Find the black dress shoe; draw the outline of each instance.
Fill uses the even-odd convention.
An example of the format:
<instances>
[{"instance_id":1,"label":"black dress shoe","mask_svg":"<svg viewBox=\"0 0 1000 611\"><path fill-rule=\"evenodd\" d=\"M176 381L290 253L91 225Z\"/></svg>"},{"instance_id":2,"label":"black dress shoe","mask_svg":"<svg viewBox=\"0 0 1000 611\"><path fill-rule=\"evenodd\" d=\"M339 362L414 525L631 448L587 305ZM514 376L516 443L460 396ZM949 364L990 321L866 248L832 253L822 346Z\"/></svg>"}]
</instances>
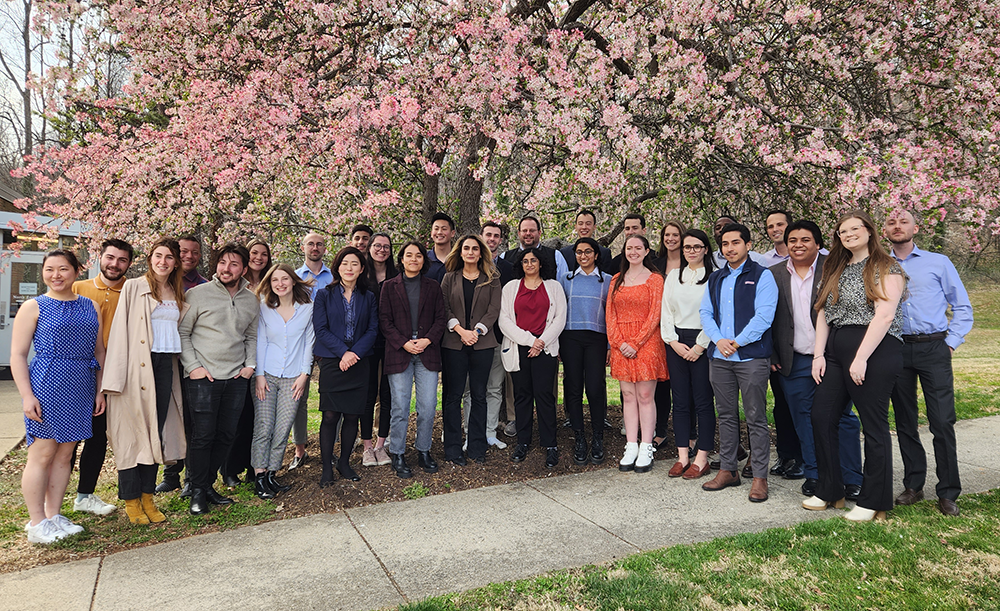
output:
<instances>
[{"instance_id":1,"label":"black dress shoe","mask_svg":"<svg viewBox=\"0 0 1000 611\"><path fill-rule=\"evenodd\" d=\"M595 465L603 463L605 456L603 444L603 434L595 434L592 438L590 456L590 462Z\"/></svg>"},{"instance_id":2,"label":"black dress shoe","mask_svg":"<svg viewBox=\"0 0 1000 611\"><path fill-rule=\"evenodd\" d=\"M753 469L751 464L749 460L748 460L742 469L741 476L745 478L751 479L754 477L753 473Z\"/></svg>"},{"instance_id":3,"label":"black dress shoe","mask_svg":"<svg viewBox=\"0 0 1000 611\"><path fill-rule=\"evenodd\" d=\"M332 469L328 471L325 467L324 469L319 484L320 488L325 488L333 484L335 477L333 473Z\"/></svg>"},{"instance_id":4,"label":"black dress shoe","mask_svg":"<svg viewBox=\"0 0 1000 611\"><path fill-rule=\"evenodd\" d=\"M895 500L895 504L905 506L912 505L923 500L924 498L924 494L922 490L916 490L906 488Z\"/></svg>"},{"instance_id":5,"label":"black dress shoe","mask_svg":"<svg viewBox=\"0 0 1000 611\"><path fill-rule=\"evenodd\" d=\"M304 452L302 456L294 456L288 468L289 471L296 469L302 466L306 462L309 457L308 452Z\"/></svg>"},{"instance_id":6,"label":"black dress shoe","mask_svg":"<svg viewBox=\"0 0 1000 611\"><path fill-rule=\"evenodd\" d=\"M209 487L204 490L208 502L215 505L229 505L234 503L233 499L220 495L213 487Z\"/></svg>"},{"instance_id":7,"label":"black dress shoe","mask_svg":"<svg viewBox=\"0 0 1000 611\"><path fill-rule=\"evenodd\" d=\"M352 481L356 482L361 480L360 476L357 473L350 465L342 466L338 464L337 469L342 478Z\"/></svg>"},{"instance_id":8,"label":"black dress shoe","mask_svg":"<svg viewBox=\"0 0 1000 611\"><path fill-rule=\"evenodd\" d=\"M956 501L944 498L939 498L937 506L939 510L943 515L955 517L960 515L960 511Z\"/></svg>"},{"instance_id":9,"label":"black dress shoe","mask_svg":"<svg viewBox=\"0 0 1000 611\"><path fill-rule=\"evenodd\" d=\"M190 482L186 481L182 490L179 497L186 498L191 497L193 493L193 489Z\"/></svg>"},{"instance_id":10,"label":"black dress shoe","mask_svg":"<svg viewBox=\"0 0 1000 611\"><path fill-rule=\"evenodd\" d=\"M852 501L856 501L860 495L861 491L861 485L849 484L845 486L845 500Z\"/></svg>"},{"instance_id":11,"label":"black dress shoe","mask_svg":"<svg viewBox=\"0 0 1000 611\"><path fill-rule=\"evenodd\" d=\"M577 465L587 465L589 457L588 456L589 450L584 431L580 430L575 433L575 441L573 453L573 462Z\"/></svg>"},{"instance_id":12,"label":"black dress shoe","mask_svg":"<svg viewBox=\"0 0 1000 611\"><path fill-rule=\"evenodd\" d=\"M484 464L488 461L485 455L480 455L482 456L477 456L473 459L475 463L480 464Z\"/></svg>"},{"instance_id":13,"label":"black dress shoe","mask_svg":"<svg viewBox=\"0 0 1000 611\"><path fill-rule=\"evenodd\" d=\"M452 458L446 458L446 461L454 464L458 466L467 466L467 460L464 455L459 455L458 457ZM435 471L428 471L432 473L436 472L436 468Z\"/></svg>"},{"instance_id":14,"label":"black dress shoe","mask_svg":"<svg viewBox=\"0 0 1000 611\"><path fill-rule=\"evenodd\" d=\"M511 461L515 463L523 462L526 458L529 446L525 444L518 444L511 456Z\"/></svg>"},{"instance_id":15,"label":"black dress shoe","mask_svg":"<svg viewBox=\"0 0 1000 611\"><path fill-rule=\"evenodd\" d=\"M810 497L815 496L818 484L818 479L814 478L806 478L801 487L801 491L804 496ZM845 493L847 487L845 485Z\"/></svg>"},{"instance_id":16,"label":"black dress shoe","mask_svg":"<svg viewBox=\"0 0 1000 611\"><path fill-rule=\"evenodd\" d=\"M741 461L747 459L749 455L748 451L741 445L739 445L737 451L737 461Z\"/></svg>"},{"instance_id":17,"label":"black dress shoe","mask_svg":"<svg viewBox=\"0 0 1000 611\"><path fill-rule=\"evenodd\" d=\"M407 479L412 477L412 471L405 461L403 454L394 454L390 453L391 466L398 478Z\"/></svg>"},{"instance_id":18,"label":"black dress shoe","mask_svg":"<svg viewBox=\"0 0 1000 611\"><path fill-rule=\"evenodd\" d=\"M268 484L268 481L266 477L259 477L254 483L254 487L256 496L261 499L273 499L276 495L276 491L271 488Z\"/></svg>"},{"instance_id":19,"label":"black dress shoe","mask_svg":"<svg viewBox=\"0 0 1000 611\"><path fill-rule=\"evenodd\" d=\"M557 447L551 447L547 448L546 459L546 464L545 462L547 468L552 468L558 465L559 459L559 453Z\"/></svg>"},{"instance_id":20,"label":"black dress shoe","mask_svg":"<svg viewBox=\"0 0 1000 611\"><path fill-rule=\"evenodd\" d=\"M785 463L782 477L787 480L796 480L805 478L804 464L800 461L796 459L791 459Z\"/></svg>"},{"instance_id":21,"label":"black dress shoe","mask_svg":"<svg viewBox=\"0 0 1000 611\"><path fill-rule=\"evenodd\" d=\"M205 490L203 489L193 489L190 498L190 513L193 515L209 514L210 509Z\"/></svg>"},{"instance_id":22,"label":"black dress shoe","mask_svg":"<svg viewBox=\"0 0 1000 611\"><path fill-rule=\"evenodd\" d=\"M230 488L234 488L242 484L243 482L237 475L229 474L222 474L222 478L224 485Z\"/></svg>"},{"instance_id":23,"label":"black dress shoe","mask_svg":"<svg viewBox=\"0 0 1000 611\"><path fill-rule=\"evenodd\" d=\"M425 473L437 473L439 469L439 465L438 464L429 451L423 452L418 450L418 465ZM464 466L467 464L464 457L460 456L460 460L451 460L450 462Z\"/></svg>"},{"instance_id":24,"label":"black dress shoe","mask_svg":"<svg viewBox=\"0 0 1000 611\"><path fill-rule=\"evenodd\" d=\"M276 492L286 492L291 489L291 486L287 485L280 484L276 479L276 471L269 471L264 474L260 475L268 481L268 486Z\"/></svg>"},{"instance_id":25,"label":"black dress shoe","mask_svg":"<svg viewBox=\"0 0 1000 611\"><path fill-rule=\"evenodd\" d=\"M161 483L156 486L155 491L156 494L162 494L181 488L179 480L169 479L165 478Z\"/></svg>"},{"instance_id":26,"label":"black dress shoe","mask_svg":"<svg viewBox=\"0 0 1000 611\"><path fill-rule=\"evenodd\" d=\"M784 475L785 471L785 467L786 461L780 457L778 457L774 464L770 469L769 472L771 475L780 476Z\"/></svg>"}]
</instances>

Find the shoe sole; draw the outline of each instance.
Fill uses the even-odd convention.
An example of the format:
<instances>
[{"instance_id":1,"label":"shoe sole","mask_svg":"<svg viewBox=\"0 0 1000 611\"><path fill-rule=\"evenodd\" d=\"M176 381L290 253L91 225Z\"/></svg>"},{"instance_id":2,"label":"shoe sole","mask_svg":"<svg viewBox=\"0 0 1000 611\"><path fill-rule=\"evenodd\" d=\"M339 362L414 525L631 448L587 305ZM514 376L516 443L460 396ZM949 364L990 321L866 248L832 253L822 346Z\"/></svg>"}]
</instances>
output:
<instances>
[{"instance_id":1,"label":"shoe sole","mask_svg":"<svg viewBox=\"0 0 1000 611\"><path fill-rule=\"evenodd\" d=\"M619 471L623 472L627 472L632 471L635 469L634 464L623 465L619 464Z\"/></svg>"},{"instance_id":2,"label":"shoe sole","mask_svg":"<svg viewBox=\"0 0 1000 611\"><path fill-rule=\"evenodd\" d=\"M766 502L768 499L768 497L758 498L752 497L748 497L749 502L757 503Z\"/></svg>"},{"instance_id":3,"label":"shoe sole","mask_svg":"<svg viewBox=\"0 0 1000 611\"><path fill-rule=\"evenodd\" d=\"M595 458L594 456L590 456L590 463L596 465L602 464L605 460L605 457Z\"/></svg>"},{"instance_id":4,"label":"shoe sole","mask_svg":"<svg viewBox=\"0 0 1000 611\"><path fill-rule=\"evenodd\" d=\"M740 487L742 482L736 482L732 483L726 484L718 488L707 488L703 484L702 489L709 492L720 491L730 487Z\"/></svg>"},{"instance_id":5,"label":"shoe sole","mask_svg":"<svg viewBox=\"0 0 1000 611\"><path fill-rule=\"evenodd\" d=\"M652 461L649 465L645 466L638 466L634 467L634 473L646 473L652 470L653 466Z\"/></svg>"},{"instance_id":6,"label":"shoe sole","mask_svg":"<svg viewBox=\"0 0 1000 611\"><path fill-rule=\"evenodd\" d=\"M407 474L405 473L401 473L397 470L396 474L398 478L403 479L407 479L412 478L412 473Z\"/></svg>"}]
</instances>

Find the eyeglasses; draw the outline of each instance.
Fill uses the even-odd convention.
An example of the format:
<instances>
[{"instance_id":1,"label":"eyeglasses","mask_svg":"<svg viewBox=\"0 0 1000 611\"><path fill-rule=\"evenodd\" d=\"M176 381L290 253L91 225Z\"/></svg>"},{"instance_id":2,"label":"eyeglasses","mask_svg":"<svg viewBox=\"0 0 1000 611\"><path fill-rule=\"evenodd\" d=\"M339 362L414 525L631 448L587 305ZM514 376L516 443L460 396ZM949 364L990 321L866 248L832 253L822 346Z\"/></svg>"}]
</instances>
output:
<instances>
[{"instance_id":1,"label":"eyeglasses","mask_svg":"<svg viewBox=\"0 0 1000 611\"><path fill-rule=\"evenodd\" d=\"M595 251L591 249L583 249L585 250L580 250L576 251L577 256L578 255L582 255L586 256L589 255L593 255Z\"/></svg>"},{"instance_id":2,"label":"eyeglasses","mask_svg":"<svg viewBox=\"0 0 1000 611\"><path fill-rule=\"evenodd\" d=\"M858 233L866 228L864 225L858 225L850 228L844 229L838 231L838 235L842 235L841 236L854 233Z\"/></svg>"},{"instance_id":3,"label":"eyeglasses","mask_svg":"<svg viewBox=\"0 0 1000 611\"><path fill-rule=\"evenodd\" d=\"M380 251L390 251L391 249L390 245L380 244L375 244L371 246L372 251L373 250Z\"/></svg>"},{"instance_id":4,"label":"eyeglasses","mask_svg":"<svg viewBox=\"0 0 1000 611\"><path fill-rule=\"evenodd\" d=\"M686 252L698 252L705 249L705 246L701 245L685 245L682 249Z\"/></svg>"}]
</instances>

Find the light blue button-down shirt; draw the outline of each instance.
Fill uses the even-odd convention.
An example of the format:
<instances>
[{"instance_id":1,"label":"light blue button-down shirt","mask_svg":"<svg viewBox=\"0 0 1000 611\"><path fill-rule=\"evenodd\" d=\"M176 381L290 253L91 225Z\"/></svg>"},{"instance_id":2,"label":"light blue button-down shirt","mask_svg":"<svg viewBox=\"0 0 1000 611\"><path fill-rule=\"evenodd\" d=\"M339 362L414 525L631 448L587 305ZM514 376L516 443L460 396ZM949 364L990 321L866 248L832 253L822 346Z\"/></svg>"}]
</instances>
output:
<instances>
[{"instance_id":1,"label":"light blue button-down shirt","mask_svg":"<svg viewBox=\"0 0 1000 611\"><path fill-rule=\"evenodd\" d=\"M758 341L771 326L777 305L778 291L773 276L769 270L764 269L756 286L755 313L739 335L735 334L735 308L748 305L734 303L734 292L737 280L746 265L747 259L736 269L729 268L729 274L721 281L719 297L720 324L716 325L714 306L711 299L711 291L706 289L700 308L700 315L703 329L707 336L716 344L723 339L733 339L738 345L743 346ZM712 357L735 362L742 362L753 360L740 358L738 349L732 356L724 357L716 346Z\"/></svg>"},{"instance_id":2,"label":"light blue button-down shirt","mask_svg":"<svg viewBox=\"0 0 1000 611\"><path fill-rule=\"evenodd\" d=\"M313 274L306 264L295 271L301 280L312 279L314 284L311 290L311 298L314 302L318 291L324 288L333 281L333 276L330 268L323 264L319 274Z\"/></svg>"},{"instance_id":3,"label":"light blue button-down shirt","mask_svg":"<svg viewBox=\"0 0 1000 611\"><path fill-rule=\"evenodd\" d=\"M287 323L277 311L262 301L258 321L256 375L261 376L266 373L279 378L294 378L301 374L310 374L312 366L315 337L313 323L313 304L295 304L294 314Z\"/></svg>"},{"instance_id":4,"label":"light blue button-down shirt","mask_svg":"<svg viewBox=\"0 0 1000 611\"><path fill-rule=\"evenodd\" d=\"M922 250L914 246L913 251L904 259L898 258L893 250L892 255L900 264L908 276L907 285L909 297L902 302L902 327L904 335L929 334L947 331L946 344L954 350L964 342L964 338L973 326L973 311L968 295L954 266L947 256ZM948 305L952 307L953 317L949 324L946 313Z\"/></svg>"}]
</instances>

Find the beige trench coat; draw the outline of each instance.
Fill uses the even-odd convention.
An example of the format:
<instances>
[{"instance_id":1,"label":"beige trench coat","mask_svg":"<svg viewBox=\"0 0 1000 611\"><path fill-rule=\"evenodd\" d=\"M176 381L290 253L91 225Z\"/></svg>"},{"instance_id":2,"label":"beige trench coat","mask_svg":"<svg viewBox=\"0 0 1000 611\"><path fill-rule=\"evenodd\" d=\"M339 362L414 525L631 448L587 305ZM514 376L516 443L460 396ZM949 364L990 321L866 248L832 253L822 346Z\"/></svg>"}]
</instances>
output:
<instances>
[{"instance_id":1,"label":"beige trench coat","mask_svg":"<svg viewBox=\"0 0 1000 611\"><path fill-rule=\"evenodd\" d=\"M119 470L132 468L139 464L173 464L185 457L186 449L178 358L173 358L173 378L169 410L164 426L163 439L159 437L153 372L151 365L151 350L152 336L150 316L158 302L154 299L146 279L141 277L126 281L112 322L104 370L102 392L107 393L107 435L114 452L116 465ZM183 303L180 315L184 316L189 306Z\"/></svg>"}]
</instances>

